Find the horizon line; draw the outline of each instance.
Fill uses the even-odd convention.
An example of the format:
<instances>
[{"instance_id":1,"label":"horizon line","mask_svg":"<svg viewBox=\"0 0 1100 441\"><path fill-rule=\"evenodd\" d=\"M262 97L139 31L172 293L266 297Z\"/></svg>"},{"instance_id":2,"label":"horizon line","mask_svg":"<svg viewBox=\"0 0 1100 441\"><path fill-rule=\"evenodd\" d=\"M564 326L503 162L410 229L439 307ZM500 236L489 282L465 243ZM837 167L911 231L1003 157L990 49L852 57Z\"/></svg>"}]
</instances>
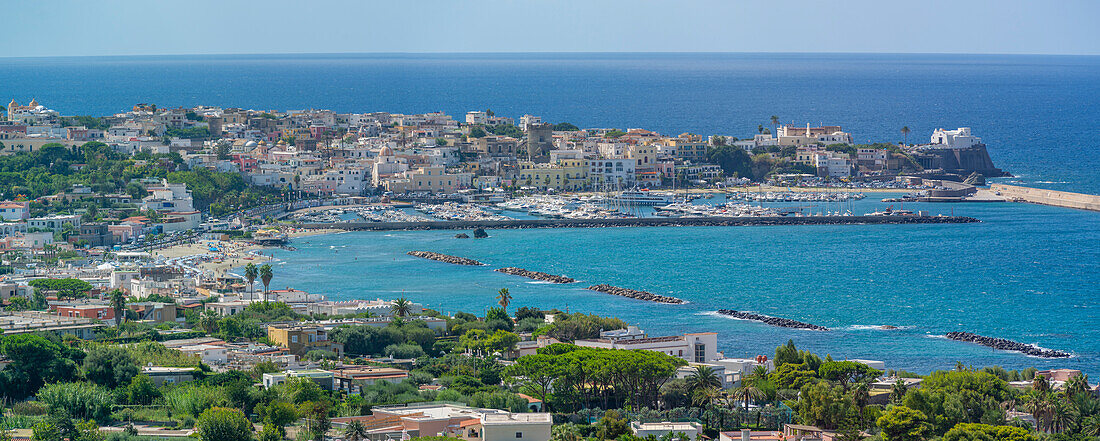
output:
<instances>
[{"instance_id":1,"label":"horizon line","mask_svg":"<svg viewBox=\"0 0 1100 441\"><path fill-rule=\"evenodd\" d=\"M1100 53L1002 53L996 52L982 53L960 52L918 52L826 51L810 51L806 52L790 51L452 51L448 52L428 51L408 51L366 52L348 51L346 52L264 52L242 53L226 52L188 53L73 55L0 56L1 59L103 58L148 57L190 57L213 56L316 56L349 55L526 55L697 55L769 55L915 55L946 56L1036 56L1059 57L1100 57Z\"/></svg>"}]
</instances>

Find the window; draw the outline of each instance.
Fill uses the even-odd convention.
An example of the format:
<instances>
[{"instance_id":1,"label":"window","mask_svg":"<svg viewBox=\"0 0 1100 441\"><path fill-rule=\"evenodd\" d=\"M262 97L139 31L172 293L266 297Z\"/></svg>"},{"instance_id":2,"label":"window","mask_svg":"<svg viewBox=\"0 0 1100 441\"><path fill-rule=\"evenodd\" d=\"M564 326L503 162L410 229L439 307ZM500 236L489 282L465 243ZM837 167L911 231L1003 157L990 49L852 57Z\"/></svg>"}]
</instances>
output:
<instances>
[{"instance_id":1,"label":"window","mask_svg":"<svg viewBox=\"0 0 1100 441\"><path fill-rule=\"evenodd\" d=\"M518 439L522 438L522 432L516 432L516 438Z\"/></svg>"},{"instance_id":2,"label":"window","mask_svg":"<svg viewBox=\"0 0 1100 441\"><path fill-rule=\"evenodd\" d=\"M292 337L291 335L291 342L296 343L298 342L298 337L297 335L293 335Z\"/></svg>"}]
</instances>

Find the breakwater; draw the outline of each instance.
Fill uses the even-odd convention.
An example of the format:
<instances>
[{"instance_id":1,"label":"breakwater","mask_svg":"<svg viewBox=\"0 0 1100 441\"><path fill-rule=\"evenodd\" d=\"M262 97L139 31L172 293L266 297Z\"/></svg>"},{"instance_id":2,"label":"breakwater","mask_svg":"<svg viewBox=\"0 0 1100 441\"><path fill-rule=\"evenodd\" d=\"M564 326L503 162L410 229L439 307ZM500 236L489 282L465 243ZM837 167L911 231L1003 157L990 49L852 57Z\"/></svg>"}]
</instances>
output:
<instances>
[{"instance_id":1,"label":"breakwater","mask_svg":"<svg viewBox=\"0 0 1100 441\"><path fill-rule=\"evenodd\" d=\"M398 230L447 230L480 228L489 229L558 228L645 227L696 226L762 226L785 225L866 225L889 224L949 224L981 222L976 218L957 216L935 216L895 215L893 216L769 216L735 217L666 218L586 219L525 219L469 221L385 222L303 223L299 227L309 229L370 230L375 231Z\"/></svg>"},{"instance_id":2,"label":"breakwater","mask_svg":"<svg viewBox=\"0 0 1100 441\"><path fill-rule=\"evenodd\" d=\"M484 264L476 260L426 251L408 251L406 254L416 257L444 262L459 265L480 266Z\"/></svg>"},{"instance_id":3,"label":"breakwater","mask_svg":"<svg viewBox=\"0 0 1100 441\"><path fill-rule=\"evenodd\" d=\"M724 309L717 310L719 314L745 320L758 321L770 325L778 327L801 329L805 329L821 331L827 331L828 328L821 326L784 318L774 317L753 313Z\"/></svg>"},{"instance_id":4,"label":"breakwater","mask_svg":"<svg viewBox=\"0 0 1100 441\"><path fill-rule=\"evenodd\" d=\"M1000 350L1014 351L1042 358L1069 358L1071 354L1061 351L1041 348L1031 344L1026 344L1000 338L983 336L966 332L949 332L945 336L952 340L974 343Z\"/></svg>"},{"instance_id":5,"label":"breakwater","mask_svg":"<svg viewBox=\"0 0 1100 441\"><path fill-rule=\"evenodd\" d=\"M515 267L507 267L494 270L502 273L524 277L536 280L552 282L553 283L563 284L574 283L576 280L565 276L556 275L534 271L531 271Z\"/></svg>"},{"instance_id":6,"label":"breakwater","mask_svg":"<svg viewBox=\"0 0 1100 441\"><path fill-rule=\"evenodd\" d=\"M612 286L605 284L598 284L586 288L590 290L610 294L636 299L661 303L676 304L681 304L685 302L682 299L650 293L650 292Z\"/></svg>"},{"instance_id":7,"label":"breakwater","mask_svg":"<svg viewBox=\"0 0 1100 441\"><path fill-rule=\"evenodd\" d=\"M989 190L1010 201L1024 202L1094 211L1100 211L1100 195L1094 195L1034 188L1000 184L992 184Z\"/></svg>"}]
</instances>

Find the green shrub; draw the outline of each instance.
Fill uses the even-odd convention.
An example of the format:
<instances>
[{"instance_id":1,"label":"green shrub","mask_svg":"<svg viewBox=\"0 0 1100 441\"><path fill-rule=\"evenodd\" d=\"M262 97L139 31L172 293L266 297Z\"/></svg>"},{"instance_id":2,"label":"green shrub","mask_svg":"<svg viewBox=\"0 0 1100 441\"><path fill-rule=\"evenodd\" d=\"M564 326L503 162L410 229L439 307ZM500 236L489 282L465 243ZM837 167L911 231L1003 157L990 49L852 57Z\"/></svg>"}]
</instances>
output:
<instances>
[{"instance_id":1,"label":"green shrub","mask_svg":"<svg viewBox=\"0 0 1100 441\"><path fill-rule=\"evenodd\" d=\"M74 418L94 420L101 423L105 423L109 421L111 407L113 403L113 398L110 391L100 386L88 383L56 383L44 386L37 394L37 398L48 406L51 411L64 410Z\"/></svg>"}]
</instances>

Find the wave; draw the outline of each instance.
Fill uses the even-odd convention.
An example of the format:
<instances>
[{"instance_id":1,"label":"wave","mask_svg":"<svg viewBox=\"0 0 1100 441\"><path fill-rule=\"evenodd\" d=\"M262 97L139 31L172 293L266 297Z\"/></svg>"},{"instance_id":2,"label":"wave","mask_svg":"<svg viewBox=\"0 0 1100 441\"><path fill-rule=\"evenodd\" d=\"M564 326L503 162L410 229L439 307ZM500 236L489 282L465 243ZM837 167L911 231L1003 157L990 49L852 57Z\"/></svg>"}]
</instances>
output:
<instances>
[{"instance_id":1,"label":"wave","mask_svg":"<svg viewBox=\"0 0 1100 441\"><path fill-rule=\"evenodd\" d=\"M1034 181L1034 183L1043 184L1069 184L1069 182L1067 181Z\"/></svg>"},{"instance_id":2,"label":"wave","mask_svg":"<svg viewBox=\"0 0 1100 441\"><path fill-rule=\"evenodd\" d=\"M857 331L873 330L878 331L891 331L913 329L913 326L880 325L851 325L844 327L838 329L842 329L840 330ZM892 328L886 328L886 326L895 326Z\"/></svg>"}]
</instances>

